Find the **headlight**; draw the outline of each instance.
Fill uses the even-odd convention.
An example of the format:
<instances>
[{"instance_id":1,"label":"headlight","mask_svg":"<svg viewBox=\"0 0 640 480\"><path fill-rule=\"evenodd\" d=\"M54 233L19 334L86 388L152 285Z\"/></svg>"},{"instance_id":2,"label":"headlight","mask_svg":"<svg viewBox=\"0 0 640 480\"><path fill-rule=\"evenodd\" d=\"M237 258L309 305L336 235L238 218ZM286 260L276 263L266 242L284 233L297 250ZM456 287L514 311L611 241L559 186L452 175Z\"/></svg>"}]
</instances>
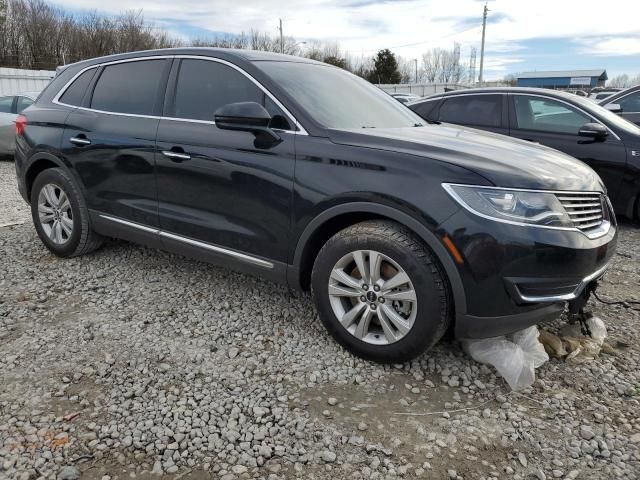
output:
<instances>
[{"instance_id":1,"label":"headlight","mask_svg":"<svg viewBox=\"0 0 640 480\"><path fill-rule=\"evenodd\" d=\"M493 188L489 187L443 184L446 191L465 208L480 216L503 222L552 227L574 228L573 223L562 205L553 193L533 191L523 191Z\"/></svg>"}]
</instances>

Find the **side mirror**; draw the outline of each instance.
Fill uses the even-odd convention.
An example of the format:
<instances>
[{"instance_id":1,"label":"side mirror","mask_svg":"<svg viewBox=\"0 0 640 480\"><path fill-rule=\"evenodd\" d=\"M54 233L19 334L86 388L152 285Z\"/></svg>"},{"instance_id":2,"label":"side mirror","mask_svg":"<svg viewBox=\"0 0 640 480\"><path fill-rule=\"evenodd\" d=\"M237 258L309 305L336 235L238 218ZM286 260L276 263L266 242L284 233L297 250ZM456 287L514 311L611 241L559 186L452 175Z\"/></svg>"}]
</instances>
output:
<instances>
[{"instance_id":1,"label":"side mirror","mask_svg":"<svg viewBox=\"0 0 640 480\"><path fill-rule=\"evenodd\" d=\"M622 107L619 105L621 104L613 103L609 103L605 105L604 104L604 108L614 113L621 113L622 111Z\"/></svg>"},{"instance_id":2,"label":"side mirror","mask_svg":"<svg viewBox=\"0 0 640 480\"><path fill-rule=\"evenodd\" d=\"M597 140L601 140L607 137L609 133L606 127L598 123L585 123L579 130L578 135L580 136L592 138Z\"/></svg>"},{"instance_id":3,"label":"side mirror","mask_svg":"<svg viewBox=\"0 0 640 480\"><path fill-rule=\"evenodd\" d=\"M245 131L254 133L257 136L270 136L274 141L281 140L269 126L271 121L271 117L267 110L261 105L255 102L238 102L225 105L219 108L214 114L214 120L217 127L224 130Z\"/></svg>"}]
</instances>

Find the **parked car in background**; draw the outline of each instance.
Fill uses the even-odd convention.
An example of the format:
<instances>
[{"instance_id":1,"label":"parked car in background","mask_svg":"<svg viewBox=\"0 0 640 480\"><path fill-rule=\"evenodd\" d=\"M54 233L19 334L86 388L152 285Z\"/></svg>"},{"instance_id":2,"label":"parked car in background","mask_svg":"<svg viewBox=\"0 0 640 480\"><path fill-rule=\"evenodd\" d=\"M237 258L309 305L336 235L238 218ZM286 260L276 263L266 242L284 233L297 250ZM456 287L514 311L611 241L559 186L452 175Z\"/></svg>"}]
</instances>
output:
<instances>
[{"instance_id":1,"label":"parked car in background","mask_svg":"<svg viewBox=\"0 0 640 480\"><path fill-rule=\"evenodd\" d=\"M391 93L390 95L397 100L404 104L408 103L408 102L417 100L422 97L417 95L409 93Z\"/></svg>"},{"instance_id":2,"label":"parked car in background","mask_svg":"<svg viewBox=\"0 0 640 480\"><path fill-rule=\"evenodd\" d=\"M613 95L615 93L613 92L601 92L599 93L594 93L590 94L588 98L594 101L599 102Z\"/></svg>"},{"instance_id":3,"label":"parked car in background","mask_svg":"<svg viewBox=\"0 0 640 480\"><path fill-rule=\"evenodd\" d=\"M640 128L591 101L575 95L553 90L529 88L484 88L439 94L407 105L413 110L427 120L451 123L473 127L538 143L560 150L587 163L599 174L607 187L616 212L631 218L640 218Z\"/></svg>"},{"instance_id":4,"label":"parked car in background","mask_svg":"<svg viewBox=\"0 0 640 480\"><path fill-rule=\"evenodd\" d=\"M640 126L640 85L638 85L621 91L610 96L599 103L603 107L619 115L623 118Z\"/></svg>"},{"instance_id":5,"label":"parked car in background","mask_svg":"<svg viewBox=\"0 0 640 480\"><path fill-rule=\"evenodd\" d=\"M594 101L598 102L605 99L614 94L618 92L623 89L616 87L596 87L590 91L588 98Z\"/></svg>"},{"instance_id":6,"label":"parked car in background","mask_svg":"<svg viewBox=\"0 0 640 480\"><path fill-rule=\"evenodd\" d=\"M26 92L20 94L0 97L0 156L8 156L13 155L15 147L15 121L17 117L22 111L33 103L40 92Z\"/></svg>"},{"instance_id":7,"label":"parked car in background","mask_svg":"<svg viewBox=\"0 0 640 480\"><path fill-rule=\"evenodd\" d=\"M431 125L370 83L342 69L299 57L243 50L200 48L181 48L124 54L68 65L16 122L16 170L20 193L30 204L35 230L46 247L60 257L78 256L99 247L102 237L119 237L215 262L288 284L291 288L311 290L321 321L340 344L364 358L387 362L405 361L430 348L451 328L459 338L489 337L513 332L559 316L568 301L583 302L614 256L618 229L600 179L588 166L562 153L541 146L451 125ZM282 299L263 294L265 309ZM196 284L194 290L216 287Z\"/></svg>"}]
</instances>

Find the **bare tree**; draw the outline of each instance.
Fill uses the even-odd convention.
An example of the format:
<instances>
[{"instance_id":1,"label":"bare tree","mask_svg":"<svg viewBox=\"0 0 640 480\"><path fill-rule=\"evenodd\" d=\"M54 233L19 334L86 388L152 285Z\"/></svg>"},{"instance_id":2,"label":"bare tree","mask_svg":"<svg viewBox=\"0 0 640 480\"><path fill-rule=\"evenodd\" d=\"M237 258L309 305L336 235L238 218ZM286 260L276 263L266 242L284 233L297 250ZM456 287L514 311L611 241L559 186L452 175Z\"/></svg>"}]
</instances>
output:
<instances>
[{"instance_id":1,"label":"bare tree","mask_svg":"<svg viewBox=\"0 0 640 480\"><path fill-rule=\"evenodd\" d=\"M433 48L422 55L422 68L426 82L433 83L439 78L441 71L441 67L443 54L443 50L439 48Z\"/></svg>"},{"instance_id":2,"label":"bare tree","mask_svg":"<svg viewBox=\"0 0 640 480\"><path fill-rule=\"evenodd\" d=\"M629 75L627 74L621 74L614 77L608 81L608 86L615 87L626 88L630 86L631 86L631 79Z\"/></svg>"}]
</instances>

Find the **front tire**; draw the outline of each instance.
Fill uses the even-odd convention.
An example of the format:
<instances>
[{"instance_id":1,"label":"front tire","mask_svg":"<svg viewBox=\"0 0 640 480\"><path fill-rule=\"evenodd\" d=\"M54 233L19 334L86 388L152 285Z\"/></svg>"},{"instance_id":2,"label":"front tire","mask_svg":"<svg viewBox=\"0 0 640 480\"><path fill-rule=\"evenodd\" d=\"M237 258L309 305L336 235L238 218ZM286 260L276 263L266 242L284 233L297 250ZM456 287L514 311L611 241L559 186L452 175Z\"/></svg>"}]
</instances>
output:
<instances>
[{"instance_id":1,"label":"front tire","mask_svg":"<svg viewBox=\"0 0 640 480\"><path fill-rule=\"evenodd\" d=\"M312 292L321 320L331 335L348 350L365 359L387 363L408 361L429 349L441 339L450 324L451 306L445 274L431 251L408 229L389 221L367 221L346 228L331 238L318 253L312 272Z\"/></svg>"},{"instance_id":2,"label":"front tire","mask_svg":"<svg viewBox=\"0 0 640 480\"><path fill-rule=\"evenodd\" d=\"M32 218L37 233L43 243L51 252L60 257L70 257L82 255L90 252L100 247L103 239L91 229L89 214L85 200L75 181L68 172L60 168L51 168L43 171L37 176L33 184L30 198Z\"/></svg>"}]
</instances>

